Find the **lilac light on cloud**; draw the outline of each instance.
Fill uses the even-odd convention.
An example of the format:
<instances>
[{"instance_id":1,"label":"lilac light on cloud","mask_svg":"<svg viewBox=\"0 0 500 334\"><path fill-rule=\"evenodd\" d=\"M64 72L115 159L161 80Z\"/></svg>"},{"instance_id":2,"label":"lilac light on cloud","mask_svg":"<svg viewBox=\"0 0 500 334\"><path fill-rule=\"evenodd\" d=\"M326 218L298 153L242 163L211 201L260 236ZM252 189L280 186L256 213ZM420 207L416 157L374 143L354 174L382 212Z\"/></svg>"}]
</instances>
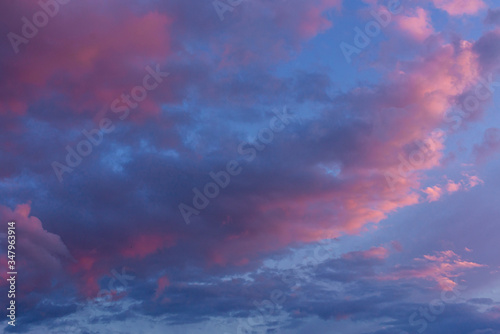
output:
<instances>
[{"instance_id":1,"label":"lilac light on cloud","mask_svg":"<svg viewBox=\"0 0 500 334\"><path fill-rule=\"evenodd\" d=\"M2 306L8 307L8 221L16 221L16 320L4 315L1 325L4 333L347 333L374 334L429 333L500 334L499 260L496 254L499 210L500 94L500 7L492 0L379 1L375 0L246 1L26 0L0 4L0 131L0 266Z\"/></svg>"}]
</instances>

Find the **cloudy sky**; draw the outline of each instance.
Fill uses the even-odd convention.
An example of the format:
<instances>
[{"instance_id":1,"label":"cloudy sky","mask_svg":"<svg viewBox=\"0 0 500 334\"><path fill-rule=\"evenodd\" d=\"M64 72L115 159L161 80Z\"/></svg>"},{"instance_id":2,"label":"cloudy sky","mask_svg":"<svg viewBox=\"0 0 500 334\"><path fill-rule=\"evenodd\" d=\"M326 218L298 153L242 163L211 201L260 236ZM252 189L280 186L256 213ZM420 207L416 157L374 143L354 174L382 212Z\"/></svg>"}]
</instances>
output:
<instances>
[{"instance_id":1,"label":"cloudy sky","mask_svg":"<svg viewBox=\"0 0 500 334\"><path fill-rule=\"evenodd\" d=\"M4 312L1 327L5 333L102 333L243 334L264 333L415 334L500 334L500 258L498 254L500 203L500 8L495 0L21 0L0 3L0 241L0 291L3 308L7 306L7 221L16 221L16 260L17 264L16 327L8 325Z\"/></svg>"}]
</instances>

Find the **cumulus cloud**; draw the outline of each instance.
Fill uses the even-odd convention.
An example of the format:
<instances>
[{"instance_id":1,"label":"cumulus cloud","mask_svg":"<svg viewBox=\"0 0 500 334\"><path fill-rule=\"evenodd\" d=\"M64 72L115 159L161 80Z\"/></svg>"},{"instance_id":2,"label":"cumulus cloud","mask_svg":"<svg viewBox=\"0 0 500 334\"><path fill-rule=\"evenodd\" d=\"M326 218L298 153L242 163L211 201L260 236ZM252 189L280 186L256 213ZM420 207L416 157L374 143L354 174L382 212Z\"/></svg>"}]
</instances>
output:
<instances>
[{"instance_id":1,"label":"cumulus cloud","mask_svg":"<svg viewBox=\"0 0 500 334\"><path fill-rule=\"evenodd\" d=\"M66 246L59 236L44 229L41 222L37 217L30 215L31 207L30 203L17 205L14 210L4 206L0 205L0 219L4 222L11 221L15 221L16 243L16 260L19 272L23 273L22 281L24 285L22 290L24 295L33 292L39 293L46 289L50 288L53 279L63 276L65 265L70 262L72 258ZM8 249L4 243L3 249ZM5 269L3 275L8 271Z\"/></svg>"},{"instance_id":2,"label":"cumulus cloud","mask_svg":"<svg viewBox=\"0 0 500 334\"><path fill-rule=\"evenodd\" d=\"M11 206L31 200L33 204L0 208L1 219L17 219L20 231L19 246L23 248L30 298L31 321L44 320L43 313L62 317L76 305L66 306L67 300L95 299L101 289L107 289L112 274L125 267L138 275L126 294L111 291L114 299L129 312L94 321L121 321L136 315L163 316L177 323L190 324L215 315L238 317L253 311L255 298L266 299L274 285L284 290L291 288L279 279L280 270L265 268L262 263L292 247L345 236L354 237L382 227L382 222L399 210L485 183L473 173L428 186L427 172L445 167L446 138L441 126L448 110L477 84L478 80L498 62L498 31L486 32L477 42L458 39L449 42L434 23L435 8L413 8L395 18L398 29L389 30L377 61L366 60L371 71L351 69L316 55L330 55L318 46L330 48L329 37L340 38L345 29L336 25L359 18L341 16L353 9L337 0L243 2L220 21L210 1L91 1L71 3L15 56L5 38L0 41L0 70L5 74L0 80L0 193ZM392 248L379 244L356 248L319 265L300 269L307 277L284 308L292 320L315 315L322 319L376 319L384 313L402 322L398 308L410 309L403 299L419 287L404 290L410 278L422 279L445 288L464 270L479 268L479 264L462 260L456 253L444 252L420 258L407 267L392 269ZM86 158L80 167L60 184L49 164L66 156L65 147L84 138L81 130L95 127L95 117L115 99L142 82L145 66L158 63L172 74ZM212 181L209 173L224 170L230 160L236 160L243 170L187 227L178 209L179 203L192 204L194 191ZM286 105L302 121L289 123L265 148L259 144L259 132L276 116L272 109ZM19 29L19 18L39 8L35 2L19 1L0 14L4 19L0 32ZM433 3L453 16L476 14L483 6L483 1L437 1ZM478 161L496 152L495 128L473 150ZM411 246L392 241L396 256L407 257ZM390 310L383 307L387 301L395 303ZM344 79L351 71L361 76ZM241 144L247 153L238 152Z\"/></svg>"},{"instance_id":3,"label":"cumulus cloud","mask_svg":"<svg viewBox=\"0 0 500 334\"><path fill-rule=\"evenodd\" d=\"M422 8L417 8L413 14L409 16L398 16L396 20L398 25L401 30L406 32L413 38L421 42L431 35L434 31L429 17L426 11Z\"/></svg>"},{"instance_id":4,"label":"cumulus cloud","mask_svg":"<svg viewBox=\"0 0 500 334\"><path fill-rule=\"evenodd\" d=\"M422 190L427 196L427 201L430 202L438 201L444 194L451 194L461 190L465 190L466 191L480 184L485 183L476 175L472 175L464 172L463 174L464 178L458 182L448 179L446 184L431 186L433 187L428 187Z\"/></svg>"},{"instance_id":5,"label":"cumulus cloud","mask_svg":"<svg viewBox=\"0 0 500 334\"><path fill-rule=\"evenodd\" d=\"M439 200L443 193L443 189L438 186L433 186L435 187L429 187L423 190L427 195L427 199L429 202L433 202Z\"/></svg>"}]
</instances>

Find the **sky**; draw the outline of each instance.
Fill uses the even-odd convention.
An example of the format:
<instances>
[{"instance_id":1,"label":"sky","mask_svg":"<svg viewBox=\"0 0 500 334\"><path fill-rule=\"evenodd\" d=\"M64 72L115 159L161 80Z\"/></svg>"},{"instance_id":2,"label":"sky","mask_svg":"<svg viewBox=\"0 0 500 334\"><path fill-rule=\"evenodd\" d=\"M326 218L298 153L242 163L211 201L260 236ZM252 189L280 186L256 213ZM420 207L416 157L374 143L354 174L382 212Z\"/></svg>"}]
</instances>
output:
<instances>
[{"instance_id":1,"label":"sky","mask_svg":"<svg viewBox=\"0 0 500 334\"><path fill-rule=\"evenodd\" d=\"M0 291L3 311L0 325L4 333L291 334L320 333L359 334L500 334L500 258L498 254L500 198L500 8L496 0L480 0L18 0L0 3ZM8 221L16 223L16 326L8 318Z\"/></svg>"}]
</instances>

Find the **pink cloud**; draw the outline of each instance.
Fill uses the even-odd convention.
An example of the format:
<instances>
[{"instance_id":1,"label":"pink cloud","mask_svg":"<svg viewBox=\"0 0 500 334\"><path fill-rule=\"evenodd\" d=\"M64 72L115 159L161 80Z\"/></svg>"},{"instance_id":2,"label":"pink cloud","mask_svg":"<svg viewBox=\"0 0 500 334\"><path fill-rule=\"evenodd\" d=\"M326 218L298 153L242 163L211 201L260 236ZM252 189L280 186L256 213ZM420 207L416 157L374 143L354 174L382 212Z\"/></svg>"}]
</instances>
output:
<instances>
[{"instance_id":1,"label":"pink cloud","mask_svg":"<svg viewBox=\"0 0 500 334\"><path fill-rule=\"evenodd\" d=\"M476 14L478 11L487 7L485 3L481 0L431 0L437 8L444 10L450 15L454 16L458 16L466 14L471 15Z\"/></svg>"},{"instance_id":2,"label":"pink cloud","mask_svg":"<svg viewBox=\"0 0 500 334\"><path fill-rule=\"evenodd\" d=\"M434 30L431 23L427 13L423 8L417 8L412 16L404 16L402 15L397 17L396 21L400 29L408 34L418 41L423 41L432 34L433 34Z\"/></svg>"},{"instance_id":3,"label":"pink cloud","mask_svg":"<svg viewBox=\"0 0 500 334\"><path fill-rule=\"evenodd\" d=\"M423 172L440 165L445 145L445 135L443 131L432 131L440 126L444 115L455 97L463 93L476 81L479 74L477 57L471 49L471 43L463 41L455 46L444 44L426 57L401 63L395 71L387 75L386 81L390 91L397 90L393 94L366 88L356 88L346 97L347 107L362 113L366 109L372 115L374 110L380 114L381 121L374 124L371 132L362 134L359 139L363 143L362 154L346 158L336 181L328 179L321 167L311 171L318 177L309 185L314 191L297 190L291 185L289 190L271 201L261 201L253 212L263 218L260 231L248 226L244 240L254 240L248 246L230 239L211 254L211 263L228 264L237 261L228 259L239 253L240 257L248 257L246 251L253 250L256 246L269 248L280 247L294 241L308 242L337 237L345 233L354 234L364 231L370 223L376 224L400 208L420 203L422 194L420 181ZM265 241L268 235L279 235L270 243ZM393 187L389 187L388 174L394 177ZM364 105L358 101L370 104L370 109ZM439 192L443 185L432 190ZM323 131L320 124L317 131ZM280 222L287 221L286 227ZM419 149L417 142L422 144ZM401 158L407 162L402 163Z\"/></svg>"},{"instance_id":4,"label":"pink cloud","mask_svg":"<svg viewBox=\"0 0 500 334\"><path fill-rule=\"evenodd\" d=\"M335 8L339 9L341 5L341 0L321 0L314 6L310 6L308 10L303 13L303 16L299 25L299 33L305 38L311 38L315 36L319 33L331 27L332 25L331 21L326 18L323 14L325 11L330 9Z\"/></svg>"},{"instance_id":5,"label":"pink cloud","mask_svg":"<svg viewBox=\"0 0 500 334\"><path fill-rule=\"evenodd\" d=\"M465 190L466 191L480 184L484 183L478 176L474 175L470 175L466 173L462 173L466 177L458 182L451 181L453 180L448 180L446 184L442 185L438 185L424 189L423 191L427 196L427 202L433 202L438 200L445 194L451 194L461 190Z\"/></svg>"},{"instance_id":6,"label":"pink cloud","mask_svg":"<svg viewBox=\"0 0 500 334\"><path fill-rule=\"evenodd\" d=\"M449 180L447 185L446 186L446 191L449 193L453 193L458 191L462 188L462 184L460 183L455 183L454 181L450 180Z\"/></svg>"},{"instance_id":7,"label":"pink cloud","mask_svg":"<svg viewBox=\"0 0 500 334\"><path fill-rule=\"evenodd\" d=\"M443 189L438 186L433 186L435 187L428 187L422 191L427 194L427 199L429 202L433 202L439 200L443 194Z\"/></svg>"},{"instance_id":8,"label":"pink cloud","mask_svg":"<svg viewBox=\"0 0 500 334\"><path fill-rule=\"evenodd\" d=\"M25 256L28 256L30 260L36 261L52 269L57 268L61 266L61 259L66 258L70 258L69 252L59 236L49 232L44 229L40 220L35 217L30 215L31 209L31 204L20 204L13 210L0 205L0 216L3 221L16 221L15 227L18 232L17 237L17 244L20 249L26 252Z\"/></svg>"},{"instance_id":9,"label":"pink cloud","mask_svg":"<svg viewBox=\"0 0 500 334\"><path fill-rule=\"evenodd\" d=\"M389 252L386 248L382 247L373 247L368 250L364 251L358 251L347 253L341 256L345 259L351 260L352 259L373 259L382 260L387 258L389 254Z\"/></svg>"},{"instance_id":10,"label":"pink cloud","mask_svg":"<svg viewBox=\"0 0 500 334\"><path fill-rule=\"evenodd\" d=\"M409 269L403 268L398 266L392 274L380 277L381 280L390 280L411 279L415 278L435 281L440 289L448 291L452 290L457 284L454 279L462 275L464 270L485 267L485 265L462 260L460 256L450 250L437 252L433 255L425 255L421 258L414 259L415 263L414 268Z\"/></svg>"},{"instance_id":11,"label":"pink cloud","mask_svg":"<svg viewBox=\"0 0 500 334\"><path fill-rule=\"evenodd\" d=\"M398 167L400 163L398 159L414 141L424 139L440 120L453 97L461 93L475 78L476 61L466 41L459 48L449 45L437 47L435 53L399 64L398 69L383 79L388 86L375 91L370 88L355 88L352 93L351 99L368 101L370 108L364 108L371 112L396 111L395 115L387 114L387 123L380 127L374 126L372 135L367 131L352 140L359 146L343 159L346 166L337 180L329 180L319 173L308 189L296 188L289 184L290 189L269 200L252 199L252 225L259 221L259 226L245 225L239 230L234 227L241 219L234 218L234 223L225 223L224 228L232 230L225 241L214 245L203 254L210 264L224 265L229 264L244 265L257 253L271 250L296 241L314 241L338 236L345 233L359 233L370 223L378 223L399 208L420 203L420 193L414 190L420 188L419 173L412 174L398 182L393 190L388 187L384 173ZM146 18L140 16L122 23L131 27L128 31L138 30L138 35L131 39L132 46L127 46L124 40L108 41L110 34L105 34L94 43L86 30L81 33L83 40L77 45L68 48L74 51L61 68L69 70L70 79L78 81L80 77L101 78L96 68L110 68L120 72L123 64L114 64L107 56L115 51L134 54L128 47L141 46L156 57L162 57L169 52L169 32L163 31L170 26L168 16L154 13ZM172 236L147 234L126 239L120 249L120 255L127 258L142 259L172 245ZM444 147L444 141L441 134L435 132L427 147L427 159L413 169L417 172L438 166ZM313 11L305 17L306 35L310 35L328 28L310 21L320 13ZM99 259L82 257L84 267L93 268L100 266ZM153 32L156 28L161 32L153 42L139 40L147 32ZM285 26L292 21L293 15L287 12L290 8L281 8L284 16L279 18ZM368 250L365 256L381 257L385 256L383 249ZM120 30L120 24L101 22L112 31ZM324 9L337 5L339 1L321 1ZM86 88L77 84L74 88L77 98ZM88 279L89 285L93 285L98 274ZM134 63L135 58L124 57L124 61ZM55 66L44 56L47 66ZM101 99L106 100L111 94L104 93ZM393 95L386 91L400 89ZM115 59L123 59L119 52ZM75 62L75 69L67 67ZM63 41L72 40L66 36ZM102 87L97 82L94 87ZM115 93L114 87L109 93ZM315 173L306 169L306 173ZM230 214L226 210L224 217ZM290 25L290 30L297 27ZM64 56L56 52L58 57Z\"/></svg>"},{"instance_id":12,"label":"pink cloud","mask_svg":"<svg viewBox=\"0 0 500 334\"><path fill-rule=\"evenodd\" d=\"M326 18L323 14L325 11L336 8L336 9L340 9L342 1L340 0L314 0L307 4L298 2L292 6L289 4L279 4L274 7L276 14L276 22L279 25L286 24L288 29L294 30L300 36L305 39L309 39L324 31L332 26L331 21ZM270 3L263 2L268 7Z\"/></svg>"},{"instance_id":13,"label":"pink cloud","mask_svg":"<svg viewBox=\"0 0 500 334\"><path fill-rule=\"evenodd\" d=\"M175 243L175 238L169 235L161 235L154 234L150 235L140 235L135 237L127 243L124 247L121 252L124 257L131 258L143 258L160 250L166 248L172 247Z\"/></svg>"},{"instance_id":14,"label":"pink cloud","mask_svg":"<svg viewBox=\"0 0 500 334\"><path fill-rule=\"evenodd\" d=\"M72 258L66 246L59 236L44 229L40 220L36 217L30 215L31 209L31 203L18 205L13 211L7 207L0 205L0 220L4 222L12 221L16 222L15 226L16 238L16 250L18 271L22 272L26 277L30 277L29 281L31 285L23 287L25 293L35 290L49 287L52 279L62 275L65 264L71 260Z\"/></svg>"},{"instance_id":15,"label":"pink cloud","mask_svg":"<svg viewBox=\"0 0 500 334\"><path fill-rule=\"evenodd\" d=\"M242 216L243 208L234 205L235 201L224 196L213 203L222 214L214 223L226 231L221 242L209 244L202 254L208 267L251 264L259 254L278 249L294 242L308 242L334 238L344 234L357 234L373 226L400 208L423 202L420 182L422 173L439 165L445 145L444 133L434 130L440 126L444 115L456 96L461 94L477 80L478 72L477 57L471 49L471 43L464 41L455 45L446 44L437 47L426 56L409 61L401 62L396 70L384 77L386 84L380 88L354 88L350 94L345 96L347 107L360 113L360 118L369 118L375 111L381 114L382 122L374 124L372 129L355 136L354 141L360 144L355 151L350 151L348 155L341 155L342 149L331 148L333 138L329 144L329 159L342 161L341 173L335 178L325 175L324 169L301 166L312 178L306 183L297 182L276 188L272 188L274 181L262 188L249 181L248 192L239 192L238 200L244 202L252 211ZM412 152L418 148L416 141L424 143L425 157L410 167L410 173L398 179L393 188L389 187L384 173L397 171L401 163L399 156L412 161L419 159ZM329 130L317 124L311 132L316 134L322 131L329 137ZM285 149L276 157L287 161L290 154ZM299 153L303 148L303 142L296 142L294 149ZM385 256L374 250L368 256ZM252 166L248 171L250 180L254 171ZM155 252L156 247L152 247L143 253ZM323 145L321 136L317 136L318 144ZM264 190L273 195L266 197ZM320 157L325 159L325 150ZM254 196L261 191L263 196Z\"/></svg>"},{"instance_id":16,"label":"pink cloud","mask_svg":"<svg viewBox=\"0 0 500 334\"><path fill-rule=\"evenodd\" d=\"M151 234L135 235L126 240L121 243L120 248L111 252L105 250L87 249L76 251L75 257L76 261L67 268L68 272L74 277L75 283L81 294L89 298L95 298L101 289L99 282L104 276L111 276L115 265L115 260L125 258L130 261L137 260L141 261L148 256L175 245L175 238L167 234L158 233L156 234ZM108 293L117 293L112 288ZM109 288L103 287L106 291ZM120 297L120 294L115 297Z\"/></svg>"},{"instance_id":17,"label":"pink cloud","mask_svg":"<svg viewBox=\"0 0 500 334\"><path fill-rule=\"evenodd\" d=\"M61 94L67 97L65 108L77 113L87 112L91 110L95 112L141 82L145 66L154 62L158 63L164 61L171 52L170 26L173 19L157 12L138 14L115 0L105 3L91 0L83 4L73 2L64 8L64 13L57 16L34 38L26 45L20 45L21 50L13 59L9 59L10 66L6 68L7 74L11 79L8 83L4 82L0 89L6 97L0 104L0 113L24 113L31 102ZM13 21L11 27L12 31L17 31L19 23ZM49 83L52 89L51 93L44 89ZM144 112L155 112L149 108Z\"/></svg>"},{"instance_id":18,"label":"pink cloud","mask_svg":"<svg viewBox=\"0 0 500 334\"><path fill-rule=\"evenodd\" d=\"M484 181L482 180L477 176L473 175L474 176L469 176L468 181L468 186L471 188L481 184L484 184Z\"/></svg>"}]
</instances>

